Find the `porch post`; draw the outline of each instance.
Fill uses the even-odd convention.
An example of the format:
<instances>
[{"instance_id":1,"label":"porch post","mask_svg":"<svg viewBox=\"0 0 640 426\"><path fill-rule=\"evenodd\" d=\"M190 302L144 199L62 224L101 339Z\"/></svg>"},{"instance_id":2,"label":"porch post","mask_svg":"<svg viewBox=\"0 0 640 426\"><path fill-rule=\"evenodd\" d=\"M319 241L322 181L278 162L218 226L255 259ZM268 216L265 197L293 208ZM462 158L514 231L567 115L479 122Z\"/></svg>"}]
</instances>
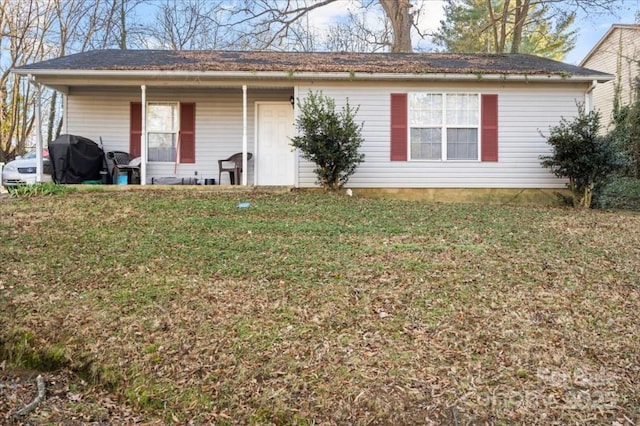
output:
<instances>
[{"instance_id":1,"label":"porch post","mask_svg":"<svg viewBox=\"0 0 640 426\"><path fill-rule=\"evenodd\" d=\"M29 82L35 87L36 94L35 105L35 116L36 138L36 182L38 183L42 182L43 172L43 158L42 154L43 148L42 132L41 113L41 87L35 80L31 74L28 77Z\"/></svg>"},{"instance_id":2,"label":"porch post","mask_svg":"<svg viewBox=\"0 0 640 426\"><path fill-rule=\"evenodd\" d=\"M293 106L294 114L294 136L299 136L299 133L296 124L299 112L299 101L298 103L299 95L299 86L295 85L294 88L294 108ZM294 179L294 186L299 189L300 185L300 179L299 166L300 150L295 148L295 153L296 153L294 161L295 172Z\"/></svg>"},{"instance_id":3,"label":"porch post","mask_svg":"<svg viewBox=\"0 0 640 426\"><path fill-rule=\"evenodd\" d=\"M141 85L141 113L142 117L141 130L141 147L140 182L141 185L146 185L147 177L147 143L146 120L146 85Z\"/></svg>"},{"instance_id":4,"label":"porch post","mask_svg":"<svg viewBox=\"0 0 640 426\"><path fill-rule=\"evenodd\" d=\"M67 95L68 91L64 92L66 93L62 93L63 99L63 128L62 130L63 134L68 134L68 97Z\"/></svg>"},{"instance_id":5,"label":"porch post","mask_svg":"<svg viewBox=\"0 0 640 426\"><path fill-rule=\"evenodd\" d=\"M242 178L242 185L247 186L248 163L247 146L248 143L247 138L247 85L243 85L242 89L243 91L243 124L242 147L242 171L243 169Z\"/></svg>"}]
</instances>

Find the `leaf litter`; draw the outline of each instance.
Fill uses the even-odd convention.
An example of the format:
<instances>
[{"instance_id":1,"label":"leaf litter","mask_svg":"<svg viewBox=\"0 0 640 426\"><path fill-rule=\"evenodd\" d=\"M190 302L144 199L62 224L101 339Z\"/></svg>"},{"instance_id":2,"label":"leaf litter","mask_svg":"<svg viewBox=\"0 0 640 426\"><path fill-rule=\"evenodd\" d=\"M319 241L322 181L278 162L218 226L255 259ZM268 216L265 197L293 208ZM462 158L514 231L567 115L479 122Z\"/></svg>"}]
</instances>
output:
<instances>
[{"instance_id":1,"label":"leaf litter","mask_svg":"<svg viewBox=\"0 0 640 426\"><path fill-rule=\"evenodd\" d=\"M58 424L65 418L97 423L113 416L112 423L275 424L564 424L569 423L634 424L640 421L640 335L636 322L640 299L640 216L631 213L506 206L441 205L308 194L154 192L99 194L69 194L64 198L44 198L0 204L2 255L0 331L6 366L0 391L6 395L2 408L8 417L20 404L10 374L23 366L28 352L60 347L66 360L63 368L44 374L47 383L64 382L64 387L31 414L30 421ZM239 212L236 205L249 201L254 208ZM14 336L34 336L22 342Z\"/></svg>"}]
</instances>

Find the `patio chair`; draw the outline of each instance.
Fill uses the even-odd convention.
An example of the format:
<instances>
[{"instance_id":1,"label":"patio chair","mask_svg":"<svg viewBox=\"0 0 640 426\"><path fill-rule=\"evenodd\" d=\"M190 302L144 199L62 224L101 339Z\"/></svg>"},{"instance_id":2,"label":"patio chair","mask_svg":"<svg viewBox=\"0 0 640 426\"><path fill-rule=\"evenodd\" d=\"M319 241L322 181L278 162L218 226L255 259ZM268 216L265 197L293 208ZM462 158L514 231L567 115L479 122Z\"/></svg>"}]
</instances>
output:
<instances>
[{"instance_id":1,"label":"patio chair","mask_svg":"<svg viewBox=\"0 0 640 426\"><path fill-rule=\"evenodd\" d=\"M127 181L132 184L140 184L140 157L132 158L129 153L121 151L109 151L107 154L107 158L112 161L113 168L112 169L112 180L115 184L117 181L117 177L121 175L126 174L128 178Z\"/></svg>"},{"instance_id":2,"label":"patio chair","mask_svg":"<svg viewBox=\"0 0 640 426\"><path fill-rule=\"evenodd\" d=\"M221 174L228 171L231 185L240 185L241 181L242 165L242 152L239 152L230 156L228 159L218 160L219 168L219 177L218 181L221 185ZM252 157L252 153L247 153L247 160L250 160Z\"/></svg>"}]
</instances>

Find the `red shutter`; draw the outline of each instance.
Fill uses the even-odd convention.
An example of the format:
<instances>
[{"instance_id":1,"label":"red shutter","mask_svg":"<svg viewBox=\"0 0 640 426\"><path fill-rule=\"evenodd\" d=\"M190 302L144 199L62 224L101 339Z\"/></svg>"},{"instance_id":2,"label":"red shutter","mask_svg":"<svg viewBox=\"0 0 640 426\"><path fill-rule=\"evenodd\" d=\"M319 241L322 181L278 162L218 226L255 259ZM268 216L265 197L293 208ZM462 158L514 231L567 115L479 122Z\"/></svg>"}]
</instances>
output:
<instances>
[{"instance_id":1,"label":"red shutter","mask_svg":"<svg viewBox=\"0 0 640 426\"><path fill-rule=\"evenodd\" d=\"M195 163L195 103L181 103L180 106L180 163Z\"/></svg>"},{"instance_id":2,"label":"red shutter","mask_svg":"<svg viewBox=\"0 0 640 426\"><path fill-rule=\"evenodd\" d=\"M141 147L142 125L142 104L138 102L131 102L130 105L130 131L129 152L132 157L141 157Z\"/></svg>"},{"instance_id":3,"label":"red shutter","mask_svg":"<svg viewBox=\"0 0 640 426\"><path fill-rule=\"evenodd\" d=\"M483 94L481 98L481 152L481 161L498 161L498 95L494 94Z\"/></svg>"},{"instance_id":4,"label":"red shutter","mask_svg":"<svg viewBox=\"0 0 640 426\"><path fill-rule=\"evenodd\" d=\"M391 145L390 149L391 161L407 161L408 115L407 93L391 93Z\"/></svg>"}]
</instances>

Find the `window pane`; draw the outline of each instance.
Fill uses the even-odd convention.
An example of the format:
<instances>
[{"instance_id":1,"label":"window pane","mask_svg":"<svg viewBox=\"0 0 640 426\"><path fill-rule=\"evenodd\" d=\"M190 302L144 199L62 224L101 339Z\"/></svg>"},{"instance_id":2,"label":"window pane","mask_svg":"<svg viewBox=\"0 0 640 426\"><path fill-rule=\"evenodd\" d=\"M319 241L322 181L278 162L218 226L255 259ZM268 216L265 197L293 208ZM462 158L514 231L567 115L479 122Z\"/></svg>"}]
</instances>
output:
<instances>
[{"instance_id":1,"label":"window pane","mask_svg":"<svg viewBox=\"0 0 640 426\"><path fill-rule=\"evenodd\" d=\"M462 94L448 94L446 100L447 125L456 126L477 126L479 123L479 102L478 95Z\"/></svg>"},{"instance_id":2,"label":"window pane","mask_svg":"<svg viewBox=\"0 0 640 426\"><path fill-rule=\"evenodd\" d=\"M148 133L148 161L175 162L176 160L176 135L172 133Z\"/></svg>"},{"instance_id":3,"label":"window pane","mask_svg":"<svg viewBox=\"0 0 640 426\"><path fill-rule=\"evenodd\" d=\"M409 98L410 122L410 126L414 127L425 126L436 126L442 124L442 95L438 94L420 93L412 93Z\"/></svg>"},{"instance_id":4,"label":"window pane","mask_svg":"<svg viewBox=\"0 0 640 426\"><path fill-rule=\"evenodd\" d=\"M476 160L478 157L478 129L457 129L447 129L447 160Z\"/></svg>"},{"instance_id":5,"label":"window pane","mask_svg":"<svg viewBox=\"0 0 640 426\"><path fill-rule=\"evenodd\" d=\"M410 132L411 144L411 159L417 159L440 160L442 157L442 132L441 128L412 128Z\"/></svg>"},{"instance_id":6,"label":"window pane","mask_svg":"<svg viewBox=\"0 0 640 426\"><path fill-rule=\"evenodd\" d=\"M157 104L149 103L147 110L147 127L149 131L156 132L176 132L178 127L177 104Z\"/></svg>"}]
</instances>

